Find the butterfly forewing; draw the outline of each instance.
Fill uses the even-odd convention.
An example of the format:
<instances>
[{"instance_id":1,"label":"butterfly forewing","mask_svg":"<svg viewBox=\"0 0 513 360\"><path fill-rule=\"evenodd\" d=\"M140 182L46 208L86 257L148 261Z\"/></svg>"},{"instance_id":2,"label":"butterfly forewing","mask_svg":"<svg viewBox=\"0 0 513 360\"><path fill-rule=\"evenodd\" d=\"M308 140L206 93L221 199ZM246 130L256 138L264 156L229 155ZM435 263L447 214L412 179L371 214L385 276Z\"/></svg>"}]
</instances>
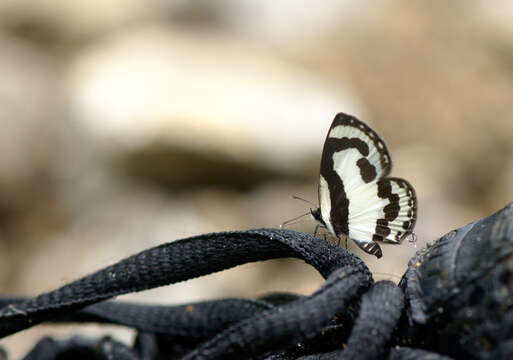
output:
<instances>
[{"instance_id":1,"label":"butterfly forewing","mask_svg":"<svg viewBox=\"0 0 513 360\"><path fill-rule=\"evenodd\" d=\"M402 179L386 177L391 169L391 158L384 142L370 127L352 116L340 113L335 118L328 133L322 154L319 190L320 216L328 230L338 237L347 236L356 242L362 249L379 257L381 256L381 250L374 240L390 242L399 242L412 232L416 217L416 199L414 190L409 183Z\"/></svg>"},{"instance_id":2,"label":"butterfly forewing","mask_svg":"<svg viewBox=\"0 0 513 360\"><path fill-rule=\"evenodd\" d=\"M331 169L334 169L339 175L343 177L346 192L350 192L353 189L365 183L371 182L383 177L387 176L391 169L391 158L384 142L379 135L364 123L354 117L345 114L339 113L335 118L330 128L325 143L321 163L321 174L324 169L330 171L330 166L323 166L323 163L333 163Z\"/></svg>"}]
</instances>

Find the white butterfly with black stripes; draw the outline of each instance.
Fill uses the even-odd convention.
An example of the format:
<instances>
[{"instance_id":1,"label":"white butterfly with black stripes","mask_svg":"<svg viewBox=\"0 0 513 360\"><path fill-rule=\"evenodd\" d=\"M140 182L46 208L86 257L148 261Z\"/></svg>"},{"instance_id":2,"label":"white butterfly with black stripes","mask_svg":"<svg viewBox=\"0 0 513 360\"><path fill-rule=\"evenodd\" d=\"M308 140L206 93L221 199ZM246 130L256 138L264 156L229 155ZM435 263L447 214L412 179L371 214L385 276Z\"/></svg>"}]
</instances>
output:
<instances>
[{"instance_id":1,"label":"white butterfly with black stripes","mask_svg":"<svg viewBox=\"0 0 513 360\"><path fill-rule=\"evenodd\" d=\"M339 113L335 118L326 137L321 160L319 191L319 208L311 211L311 215L339 239L350 238L363 250L380 258L382 254L381 248L375 241L398 243L413 232L417 216L417 199L413 187L404 179L388 177L392 164L390 155L384 142L376 132L363 122L350 115Z\"/></svg>"}]
</instances>

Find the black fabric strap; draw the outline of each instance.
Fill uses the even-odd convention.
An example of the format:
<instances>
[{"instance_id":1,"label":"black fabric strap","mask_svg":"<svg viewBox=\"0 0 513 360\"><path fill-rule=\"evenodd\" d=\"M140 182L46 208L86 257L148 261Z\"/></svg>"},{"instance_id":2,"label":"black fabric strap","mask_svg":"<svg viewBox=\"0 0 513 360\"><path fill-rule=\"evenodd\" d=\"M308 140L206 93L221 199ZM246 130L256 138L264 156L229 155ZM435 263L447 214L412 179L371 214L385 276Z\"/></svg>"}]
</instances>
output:
<instances>
[{"instance_id":1,"label":"black fabric strap","mask_svg":"<svg viewBox=\"0 0 513 360\"><path fill-rule=\"evenodd\" d=\"M107 301L92 305L76 312L62 315L47 320L55 323L88 322L104 323L121 325L132 328L138 331L173 336L195 337L200 339L211 337L232 324L274 307L271 303L262 300L240 299L232 299L228 299L200 302L174 306L137 304L118 301ZM29 298L0 299L0 308L4 303L11 304L21 303L29 300Z\"/></svg>"},{"instance_id":2,"label":"black fabric strap","mask_svg":"<svg viewBox=\"0 0 513 360\"><path fill-rule=\"evenodd\" d=\"M337 314L345 310L352 298L357 298L359 294L370 285L370 279L351 268L345 267L334 272L320 289L312 295L293 302L278 309L264 312L235 325L212 339L188 355L184 359L229 359L250 358L260 353L282 347L286 344L293 345L300 341L312 338Z\"/></svg>"},{"instance_id":3,"label":"black fabric strap","mask_svg":"<svg viewBox=\"0 0 513 360\"><path fill-rule=\"evenodd\" d=\"M393 347L390 352L389 360L452 360L452 357L446 356L426 350L407 347Z\"/></svg>"},{"instance_id":4,"label":"black fabric strap","mask_svg":"<svg viewBox=\"0 0 513 360\"><path fill-rule=\"evenodd\" d=\"M347 347L341 354L340 359L376 359L381 357L386 353L385 346L387 341L390 340L393 329L397 324L404 306L404 297L402 291L393 283L389 281L382 281L376 283L367 293L362 296L361 306L359 315L356 320L347 343Z\"/></svg>"},{"instance_id":5,"label":"black fabric strap","mask_svg":"<svg viewBox=\"0 0 513 360\"><path fill-rule=\"evenodd\" d=\"M36 298L0 298L0 336L4 337L43 322L91 322L117 324L135 329L137 334L134 344L126 345L108 337L97 339L75 337L66 340L42 339L25 358L31 360L76 359L143 360L164 359L271 359L276 360L309 359L449 359L443 356L416 349L390 346L393 332L403 311L403 292L391 282L374 283L370 271L358 257L336 245L310 235L289 230L259 229L246 231L205 234L151 248ZM326 280L323 286L310 296L282 293L268 295L256 300L244 299L224 299L172 306L136 304L116 301L104 301L115 296L175 283L247 263L281 257L296 257L315 267Z\"/></svg>"},{"instance_id":6,"label":"black fabric strap","mask_svg":"<svg viewBox=\"0 0 513 360\"><path fill-rule=\"evenodd\" d=\"M283 257L298 257L313 265L325 278L336 269L346 265L351 265L360 270L365 278L372 279L370 271L356 256L334 245L316 238L310 235L289 230L260 229L248 231L216 233L197 236L155 247L130 257L90 275L66 285L58 289L20 303L9 304L0 309L0 338L40 323L78 310L88 305L119 295L153 288L178 282L230 268L245 263Z\"/></svg>"},{"instance_id":7,"label":"black fabric strap","mask_svg":"<svg viewBox=\"0 0 513 360\"><path fill-rule=\"evenodd\" d=\"M68 340L56 340L47 337L41 340L27 355L23 360L49 360L62 359L85 360L105 360L109 358L119 360L138 360L140 358L136 352L125 345L107 337L100 340L93 340L78 336L76 336Z\"/></svg>"}]
</instances>

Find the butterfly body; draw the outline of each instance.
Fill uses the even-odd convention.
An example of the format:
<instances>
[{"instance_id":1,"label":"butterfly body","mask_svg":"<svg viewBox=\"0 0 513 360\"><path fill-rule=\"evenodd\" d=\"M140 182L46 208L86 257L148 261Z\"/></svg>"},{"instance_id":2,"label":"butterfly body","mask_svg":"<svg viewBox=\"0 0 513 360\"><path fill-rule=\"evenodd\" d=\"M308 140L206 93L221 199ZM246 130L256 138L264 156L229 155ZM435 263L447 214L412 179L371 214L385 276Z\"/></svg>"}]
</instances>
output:
<instances>
[{"instance_id":1,"label":"butterfly body","mask_svg":"<svg viewBox=\"0 0 513 360\"><path fill-rule=\"evenodd\" d=\"M338 238L349 237L363 250L378 257L383 255L377 241L399 243L407 236L413 232L417 214L417 202L414 188L404 179L388 177L392 164L390 155L384 142L378 134L367 125L354 117L340 112L335 118L327 135L321 159L319 190L319 208L311 211L313 217Z\"/></svg>"}]
</instances>

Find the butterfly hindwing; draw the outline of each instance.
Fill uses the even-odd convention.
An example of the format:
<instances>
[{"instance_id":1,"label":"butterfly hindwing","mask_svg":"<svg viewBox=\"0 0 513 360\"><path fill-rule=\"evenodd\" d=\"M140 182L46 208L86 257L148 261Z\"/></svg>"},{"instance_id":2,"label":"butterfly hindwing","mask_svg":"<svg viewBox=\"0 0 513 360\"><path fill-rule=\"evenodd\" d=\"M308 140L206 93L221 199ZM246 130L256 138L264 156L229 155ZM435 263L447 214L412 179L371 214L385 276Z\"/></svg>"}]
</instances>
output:
<instances>
[{"instance_id":1,"label":"butterfly hindwing","mask_svg":"<svg viewBox=\"0 0 513 360\"><path fill-rule=\"evenodd\" d=\"M364 123L352 116L340 113L335 118L328 133L322 154L319 189L319 198L320 208L317 213L318 219L337 237L347 236L353 240L365 251L380 257L381 250L374 240L399 243L405 237L412 232L416 217L416 198L414 190L407 181L397 178L387 178L392 166L390 155L384 142L377 133Z\"/></svg>"},{"instance_id":2,"label":"butterfly hindwing","mask_svg":"<svg viewBox=\"0 0 513 360\"><path fill-rule=\"evenodd\" d=\"M416 203L416 197L413 187L405 180L398 178L383 178L378 181L362 188L357 194L350 194L351 199L349 211L349 232L348 236L356 242L366 244L369 240L396 243L401 243L405 237L411 234L415 225L417 212Z\"/></svg>"}]
</instances>

